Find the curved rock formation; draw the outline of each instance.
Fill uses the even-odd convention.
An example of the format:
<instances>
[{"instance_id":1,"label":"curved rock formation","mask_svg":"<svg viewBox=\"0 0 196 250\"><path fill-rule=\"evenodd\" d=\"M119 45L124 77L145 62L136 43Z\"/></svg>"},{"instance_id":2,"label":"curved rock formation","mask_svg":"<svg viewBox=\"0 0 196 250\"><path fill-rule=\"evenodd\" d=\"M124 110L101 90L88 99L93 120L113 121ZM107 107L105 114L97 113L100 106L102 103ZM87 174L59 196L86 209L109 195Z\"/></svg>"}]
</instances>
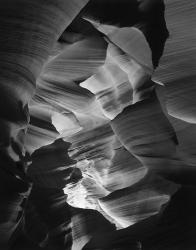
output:
<instances>
[{"instance_id":1,"label":"curved rock formation","mask_svg":"<svg viewBox=\"0 0 196 250\"><path fill-rule=\"evenodd\" d=\"M23 213L21 207L24 198L23 194L27 192L28 186L22 165L20 162L24 160L25 151L24 148L24 137L27 124L29 121L28 104L35 91L36 80L40 73L43 65L47 59L54 44L63 31L69 24L87 2L88 1L50 1L46 4L42 1L21 0L13 1L1 1L0 14L0 27L2 34L0 41L1 61L1 66L0 75L1 79L0 110L0 125L1 133L0 137L1 153L0 161L2 178L8 181L2 182L2 197L8 197L3 201L1 206L10 207L0 214L1 219L0 231L3 233L1 238L0 243L7 246L11 236L18 226L22 221Z\"/></svg>"},{"instance_id":2,"label":"curved rock formation","mask_svg":"<svg viewBox=\"0 0 196 250\"><path fill-rule=\"evenodd\" d=\"M165 0L165 6L163 0L59 0L55 1L31 0L2 0L0 4L0 25L1 31L0 46L1 58L0 67L0 203L0 246L2 250L75 249L173 249L195 249L195 161L195 89L194 85L195 39L195 5L193 1Z\"/></svg>"},{"instance_id":3,"label":"curved rock formation","mask_svg":"<svg viewBox=\"0 0 196 250\"><path fill-rule=\"evenodd\" d=\"M94 210L86 209L81 209L72 207L71 209L72 213L72 227L73 243L72 250L75 250L82 249L89 240L93 237L97 235L104 235L115 230L115 226L110 223L106 218L98 212Z\"/></svg>"}]
</instances>

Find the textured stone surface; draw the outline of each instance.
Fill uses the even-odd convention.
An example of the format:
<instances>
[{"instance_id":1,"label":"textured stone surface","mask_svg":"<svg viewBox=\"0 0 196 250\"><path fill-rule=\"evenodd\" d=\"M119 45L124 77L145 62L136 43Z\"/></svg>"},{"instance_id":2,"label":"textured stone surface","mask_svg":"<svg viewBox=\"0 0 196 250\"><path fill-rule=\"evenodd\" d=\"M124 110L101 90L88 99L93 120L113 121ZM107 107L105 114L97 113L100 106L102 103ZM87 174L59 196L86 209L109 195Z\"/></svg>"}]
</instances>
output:
<instances>
[{"instance_id":1,"label":"textured stone surface","mask_svg":"<svg viewBox=\"0 0 196 250\"><path fill-rule=\"evenodd\" d=\"M196 176L195 163L195 76L195 5L193 1L165 0L165 8L163 0L71 0L46 1L40 0L3 0L0 4L0 28L1 32L0 45L0 227L0 246L2 250L40 249L53 250L70 249L74 250L89 249L170 249L175 250L195 249L195 180Z\"/></svg>"}]
</instances>

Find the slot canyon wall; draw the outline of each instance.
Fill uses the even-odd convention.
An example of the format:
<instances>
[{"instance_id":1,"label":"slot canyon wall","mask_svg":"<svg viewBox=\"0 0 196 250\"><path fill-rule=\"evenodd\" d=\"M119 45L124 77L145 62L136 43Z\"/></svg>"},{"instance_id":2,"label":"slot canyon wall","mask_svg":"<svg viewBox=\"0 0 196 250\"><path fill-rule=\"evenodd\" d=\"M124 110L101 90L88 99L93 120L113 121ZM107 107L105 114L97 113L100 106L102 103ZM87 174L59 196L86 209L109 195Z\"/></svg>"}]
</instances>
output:
<instances>
[{"instance_id":1,"label":"slot canyon wall","mask_svg":"<svg viewBox=\"0 0 196 250\"><path fill-rule=\"evenodd\" d=\"M37 0L0 0L0 7L0 166L0 249L5 250L69 250L112 249L123 250L194 250L196 246L196 152L196 97L195 76L196 54L196 4L190 0Z\"/></svg>"}]
</instances>

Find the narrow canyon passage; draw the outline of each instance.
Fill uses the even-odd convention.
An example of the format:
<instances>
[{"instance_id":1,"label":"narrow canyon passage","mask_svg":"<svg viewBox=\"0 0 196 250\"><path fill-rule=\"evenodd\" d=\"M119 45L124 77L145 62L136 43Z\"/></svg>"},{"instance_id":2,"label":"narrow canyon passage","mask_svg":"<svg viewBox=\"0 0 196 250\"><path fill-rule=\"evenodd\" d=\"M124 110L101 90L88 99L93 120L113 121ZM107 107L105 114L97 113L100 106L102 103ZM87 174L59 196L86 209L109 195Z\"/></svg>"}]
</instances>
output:
<instances>
[{"instance_id":1,"label":"narrow canyon passage","mask_svg":"<svg viewBox=\"0 0 196 250\"><path fill-rule=\"evenodd\" d=\"M170 0L1 0L0 8L0 141L0 250L33 250L44 249L48 250L127 249L193 250L196 246L196 201L195 197L196 163L195 149L196 141L195 109L196 105L195 76L196 54L196 4L192 1Z\"/></svg>"}]
</instances>

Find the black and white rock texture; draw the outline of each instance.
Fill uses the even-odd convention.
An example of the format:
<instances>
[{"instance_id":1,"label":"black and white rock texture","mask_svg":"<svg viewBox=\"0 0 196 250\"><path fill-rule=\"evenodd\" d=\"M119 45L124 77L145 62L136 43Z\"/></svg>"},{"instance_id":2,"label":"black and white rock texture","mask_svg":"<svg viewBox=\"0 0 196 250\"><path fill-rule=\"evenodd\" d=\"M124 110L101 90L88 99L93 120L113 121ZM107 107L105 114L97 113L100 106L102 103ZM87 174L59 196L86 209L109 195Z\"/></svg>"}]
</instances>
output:
<instances>
[{"instance_id":1,"label":"black and white rock texture","mask_svg":"<svg viewBox=\"0 0 196 250\"><path fill-rule=\"evenodd\" d=\"M195 68L196 60L196 4L189 0L96 0L1 0L0 5L0 143L0 250L33 250L44 249L48 250L117 249L194 250L196 245L196 192L195 188L196 172L196 114Z\"/></svg>"}]
</instances>

